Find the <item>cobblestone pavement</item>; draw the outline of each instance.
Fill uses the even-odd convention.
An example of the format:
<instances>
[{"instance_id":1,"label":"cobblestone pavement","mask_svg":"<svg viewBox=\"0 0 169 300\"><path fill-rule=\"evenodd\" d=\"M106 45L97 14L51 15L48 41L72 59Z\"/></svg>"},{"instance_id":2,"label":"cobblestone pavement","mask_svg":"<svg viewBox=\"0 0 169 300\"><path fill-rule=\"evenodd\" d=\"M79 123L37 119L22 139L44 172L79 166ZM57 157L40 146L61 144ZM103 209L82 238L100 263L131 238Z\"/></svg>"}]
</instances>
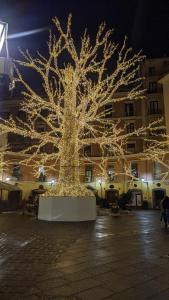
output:
<instances>
[{"instance_id":1,"label":"cobblestone pavement","mask_svg":"<svg viewBox=\"0 0 169 300\"><path fill-rule=\"evenodd\" d=\"M146 299L153 300L169 300L169 230L165 230L160 227L159 212L149 211L138 211L127 214L121 214L120 217L104 216L99 216L96 222L66 223L54 223L39 221L35 220L33 217L16 214L0 214L0 300L25 300L99 300L103 299L110 300L142 300Z\"/></svg>"}]
</instances>

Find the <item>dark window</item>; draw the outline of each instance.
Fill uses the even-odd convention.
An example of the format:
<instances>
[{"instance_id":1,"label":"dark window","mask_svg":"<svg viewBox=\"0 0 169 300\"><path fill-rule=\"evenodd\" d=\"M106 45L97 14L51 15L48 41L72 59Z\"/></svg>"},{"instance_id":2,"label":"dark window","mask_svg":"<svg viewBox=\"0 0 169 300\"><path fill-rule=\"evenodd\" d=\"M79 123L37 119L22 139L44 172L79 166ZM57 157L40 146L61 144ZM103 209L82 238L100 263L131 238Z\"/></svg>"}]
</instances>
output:
<instances>
[{"instance_id":1,"label":"dark window","mask_svg":"<svg viewBox=\"0 0 169 300\"><path fill-rule=\"evenodd\" d=\"M127 133L131 133L134 132L135 128L135 124L133 123L129 123L129 125L128 123L126 127Z\"/></svg>"},{"instance_id":2,"label":"dark window","mask_svg":"<svg viewBox=\"0 0 169 300\"><path fill-rule=\"evenodd\" d=\"M26 112L21 110L19 110L18 113L18 117L23 120L27 119L26 118Z\"/></svg>"},{"instance_id":3,"label":"dark window","mask_svg":"<svg viewBox=\"0 0 169 300\"><path fill-rule=\"evenodd\" d=\"M164 71L168 71L169 69L169 61L164 61L163 64L163 68L166 70Z\"/></svg>"},{"instance_id":4,"label":"dark window","mask_svg":"<svg viewBox=\"0 0 169 300\"><path fill-rule=\"evenodd\" d=\"M91 156L91 145L87 145L85 146L84 147L84 156Z\"/></svg>"},{"instance_id":5,"label":"dark window","mask_svg":"<svg viewBox=\"0 0 169 300\"><path fill-rule=\"evenodd\" d=\"M38 152L43 153L47 153L47 146L45 145L40 147L40 151Z\"/></svg>"},{"instance_id":6,"label":"dark window","mask_svg":"<svg viewBox=\"0 0 169 300\"><path fill-rule=\"evenodd\" d=\"M134 104L132 103L125 103L125 116L134 116Z\"/></svg>"},{"instance_id":7,"label":"dark window","mask_svg":"<svg viewBox=\"0 0 169 300\"><path fill-rule=\"evenodd\" d=\"M149 91L150 93L157 92L157 82L149 82Z\"/></svg>"},{"instance_id":8,"label":"dark window","mask_svg":"<svg viewBox=\"0 0 169 300\"><path fill-rule=\"evenodd\" d=\"M85 182L92 182L92 174L93 170L92 166L85 166Z\"/></svg>"},{"instance_id":9,"label":"dark window","mask_svg":"<svg viewBox=\"0 0 169 300\"><path fill-rule=\"evenodd\" d=\"M47 117L49 115L49 111L47 109L43 109L41 110L41 114L43 117Z\"/></svg>"},{"instance_id":10,"label":"dark window","mask_svg":"<svg viewBox=\"0 0 169 300\"><path fill-rule=\"evenodd\" d=\"M163 64L165 66L169 66L169 59L168 61L164 61Z\"/></svg>"},{"instance_id":11,"label":"dark window","mask_svg":"<svg viewBox=\"0 0 169 300\"><path fill-rule=\"evenodd\" d=\"M21 178L21 168L19 164L15 164L14 166L13 164L12 177L14 177L18 180L22 179Z\"/></svg>"},{"instance_id":12,"label":"dark window","mask_svg":"<svg viewBox=\"0 0 169 300\"><path fill-rule=\"evenodd\" d=\"M136 144L134 143L128 143L127 146L127 152L130 153L135 153L136 148Z\"/></svg>"},{"instance_id":13,"label":"dark window","mask_svg":"<svg viewBox=\"0 0 169 300\"><path fill-rule=\"evenodd\" d=\"M112 129L112 125L110 124L105 124L105 132L106 134L111 133L112 130L109 129Z\"/></svg>"},{"instance_id":14,"label":"dark window","mask_svg":"<svg viewBox=\"0 0 169 300\"><path fill-rule=\"evenodd\" d=\"M38 124L37 127L37 132L45 132L46 130L46 125L44 124Z\"/></svg>"},{"instance_id":15,"label":"dark window","mask_svg":"<svg viewBox=\"0 0 169 300\"><path fill-rule=\"evenodd\" d=\"M9 96L10 98L10 80L9 76L4 74L0 74L0 100L3 100L8 98Z\"/></svg>"},{"instance_id":16,"label":"dark window","mask_svg":"<svg viewBox=\"0 0 169 300\"><path fill-rule=\"evenodd\" d=\"M113 113L112 104L108 104L106 105L105 106L105 118L112 118L113 117Z\"/></svg>"},{"instance_id":17,"label":"dark window","mask_svg":"<svg viewBox=\"0 0 169 300\"><path fill-rule=\"evenodd\" d=\"M155 67L149 67L148 74L150 76L156 75L155 74Z\"/></svg>"},{"instance_id":18,"label":"dark window","mask_svg":"<svg viewBox=\"0 0 169 300\"><path fill-rule=\"evenodd\" d=\"M160 113L159 106L159 101L150 101L149 104L149 114L159 114Z\"/></svg>"},{"instance_id":19,"label":"dark window","mask_svg":"<svg viewBox=\"0 0 169 300\"><path fill-rule=\"evenodd\" d=\"M154 180L160 180L161 178L161 166L158 162L154 162Z\"/></svg>"},{"instance_id":20,"label":"dark window","mask_svg":"<svg viewBox=\"0 0 169 300\"><path fill-rule=\"evenodd\" d=\"M6 112L0 112L0 118L4 119L8 119L10 115L10 112L4 111Z\"/></svg>"},{"instance_id":21,"label":"dark window","mask_svg":"<svg viewBox=\"0 0 169 300\"><path fill-rule=\"evenodd\" d=\"M46 180L46 176L42 173L40 173L38 179L39 182L45 182Z\"/></svg>"},{"instance_id":22,"label":"dark window","mask_svg":"<svg viewBox=\"0 0 169 300\"><path fill-rule=\"evenodd\" d=\"M21 151L25 148L25 144L21 143L23 144L20 143L18 144L12 144L11 147L12 151L16 152L20 152Z\"/></svg>"},{"instance_id":23,"label":"dark window","mask_svg":"<svg viewBox=\"0 0 169 300\"><path fill-rule=\"evenodd\" d=\"M86 107L86 112L89 112L91 107L91 103L89 102Z\"/></svg>"},{"instance_id":24,"label":"dark window","mask_svg":"<svg viewBox=\"0 0 169 300\"><path fill-rule=\"evenodd\" d=\"M91 131L87 128L85 128L84 131L84 138L91 138L92 136Z\"/></svg>"},{"instance_id":25,"label":"dark window","mask_svg":"<svg viewBox=\"0 0 169 300\"><path fill-rule=\"evenodd\" d=\"M59 152L59 148L57 146L53 146L53 151L52 152L58 153Z\"/></svg>"},{"instance_id":26,"label":"dark window","mask_svg":"<svg viewBox=\"0 0 169 300\"><path fill-rule=\"evenodd\" d=\"M47 154L53 153L53 145L49 143L41 147L40 148L40 153L49 153Z\"/></svg>"},{"instance_id":27,"label":"dark window","mask_svg":"<svg viewBox=\"0 0 169 300\"><path fill-rule=\"evenodd\" d=\"M131 173L134 177L138 178L138 163L136 162L131 162Z\"/></svg>"}]
</instances>

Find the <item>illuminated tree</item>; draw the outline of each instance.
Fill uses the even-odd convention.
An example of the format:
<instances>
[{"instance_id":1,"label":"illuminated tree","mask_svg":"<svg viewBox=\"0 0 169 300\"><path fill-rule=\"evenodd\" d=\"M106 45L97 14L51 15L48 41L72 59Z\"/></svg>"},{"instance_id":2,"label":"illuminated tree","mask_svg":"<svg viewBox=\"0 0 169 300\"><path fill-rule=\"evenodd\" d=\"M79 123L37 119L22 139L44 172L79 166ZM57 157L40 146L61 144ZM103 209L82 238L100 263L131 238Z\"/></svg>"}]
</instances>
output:
<instances>
[{"instance_id":1,"label":"illuminated tree","mask_svg":"<svg viewBox=\"0 0 169 300\"><path fill-rule=\"evenodd\" d=\"M49 38L48 47L49 53L47 58L37 52L37 57L33 58L29 52L22 53L25 61L19 61L19 64L40 74L42 80L43 96L37 93L25 80L23 75L17 70L17 77L16 81L20 83L24 86L24 100L21 105L21 110L26 113L26 120L14 120L11 116L9 120L1 121L1 127L4 133L13 133L31 139L31 145L22 152L30 155L21 162L31 165L36 169L41 165L45 166L45 169L54 169L59 171L57 189L53 192L59 195L86 195L90 193L80 182L80 166L83 160L88 161L92 160L86 154L84 158L82 154L85 145L99 145L102 158L100 164L101 172L105 172L106 161L105 154L107 146L117 159L125 158L125 146L129 137L146 134L147 128L142 127L131 133L125 134L125 128L120 127L120 123L110 118L105 118L105 114L110 114L110 109L105 109L106 105L127 100L133 100L135 101L144 99L144 91L142 87L142 79L139 75L139 66L143 58L139 53L133 55L131 49L127 49L126 44L126 38L121 46L112 41L112 30L105 31L105 24L100 25L95 41L96 42L92 42L86 30L82 36L80 46L76 47L71 32L71 16L69 16L65 32L58 19L53 19L57 32L57 37L51 33ZM46 125L46 130L42 132L38 132L37 125L39 121ZM50 145L53 149L51 153L42 153L43 148ZM122 88L127 88L126 91L117 97L117 92ZM62 63L65 57L67 62ZM46 116L43 112L47 112Z\"/></svg>"},{"instance_id":2,"label":"illuminated tree","mask_svg":"<svg viewBox=\"0 0 169 300\"><path fill-rule=\"evenodd\" d=\"M7 149L7 147L3 146L1 146L0 149L0 180L2 180L3 174L3 173L6 169L9 162L6 161L4 157Z\"/></svg>"},{"instance_id":3,"label":"illuminated tree","mask_svg":"<svg viewBox=\"0 0 169 300\"><path fill-rule=\"evenodd\" d=\"M169 175L169 136L164 133L165 129L165 127L163 126L159 126L157 130L159 131L160 129L161 133L159 134L160 133L156 133L156 129L152 132L152 136L151 139L147 138L145 140L147 144L147 146L144 150L142 157L142 160L147 160L158 163L162 168L162 170L159 175L160 175L161 179L159 180L162 182L166 180L166 179Z\"/></svg>"}]
</instances>

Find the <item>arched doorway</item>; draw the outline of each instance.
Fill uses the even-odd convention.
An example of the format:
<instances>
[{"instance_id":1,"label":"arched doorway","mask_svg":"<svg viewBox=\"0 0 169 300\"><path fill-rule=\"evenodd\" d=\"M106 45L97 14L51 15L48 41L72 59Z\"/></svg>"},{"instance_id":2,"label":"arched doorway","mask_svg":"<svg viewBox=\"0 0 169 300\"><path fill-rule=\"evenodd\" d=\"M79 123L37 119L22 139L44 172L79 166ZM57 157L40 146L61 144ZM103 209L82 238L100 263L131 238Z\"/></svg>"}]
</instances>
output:
<instances>
[{"instance_id":1,"label":"arched doorway","mask_svg":"<svg viewBox=\"0 0 169 300\"><path fill-rule=\"evenodd\" d=\"M141 207L143 202L143 193L141 189L131 189L129 190L130 196L130 205L134 207Z\"/></svg>"},{"instance_id":2,"label":"arched doorway","mask_svg":"<svg viewBox=\"0 0 169 300\"><path fill-rule=\"evenodd\" d=\"M166 190L162 188L156 188L152 190L152 196L153 204L153 208L158 209L160 208L160 203L163 198L164 198L166 194Z\"/></svg>"}]
</instances>

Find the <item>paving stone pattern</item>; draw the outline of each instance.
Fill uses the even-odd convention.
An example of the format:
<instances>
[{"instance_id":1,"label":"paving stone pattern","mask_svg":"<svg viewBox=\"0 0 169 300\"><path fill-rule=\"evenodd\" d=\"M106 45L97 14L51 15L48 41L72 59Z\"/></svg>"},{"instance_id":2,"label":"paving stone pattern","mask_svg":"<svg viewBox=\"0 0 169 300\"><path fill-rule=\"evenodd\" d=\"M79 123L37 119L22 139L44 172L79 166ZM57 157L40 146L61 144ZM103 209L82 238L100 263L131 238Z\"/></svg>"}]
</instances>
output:
<instances>
[{"instance_id":1,"label":"paving stone pattern","mask_svg":"<svg viewBox=\"0 0 169 300\"><path fill-rule=\"evenodd\" d=\"M153 300L169 300L169 248L169 231L160 227L159 212L153 211L137 211L129 214L122 213L120 217L106 216L99 216L95 222L65 223L55 223L39 221L32 217L28 216L23 216L18 213L4 214L0 214L0 300L95 300L99 300L103 299L108 300L142 300L146 299Z\"/></svg>"}]
</instances>

